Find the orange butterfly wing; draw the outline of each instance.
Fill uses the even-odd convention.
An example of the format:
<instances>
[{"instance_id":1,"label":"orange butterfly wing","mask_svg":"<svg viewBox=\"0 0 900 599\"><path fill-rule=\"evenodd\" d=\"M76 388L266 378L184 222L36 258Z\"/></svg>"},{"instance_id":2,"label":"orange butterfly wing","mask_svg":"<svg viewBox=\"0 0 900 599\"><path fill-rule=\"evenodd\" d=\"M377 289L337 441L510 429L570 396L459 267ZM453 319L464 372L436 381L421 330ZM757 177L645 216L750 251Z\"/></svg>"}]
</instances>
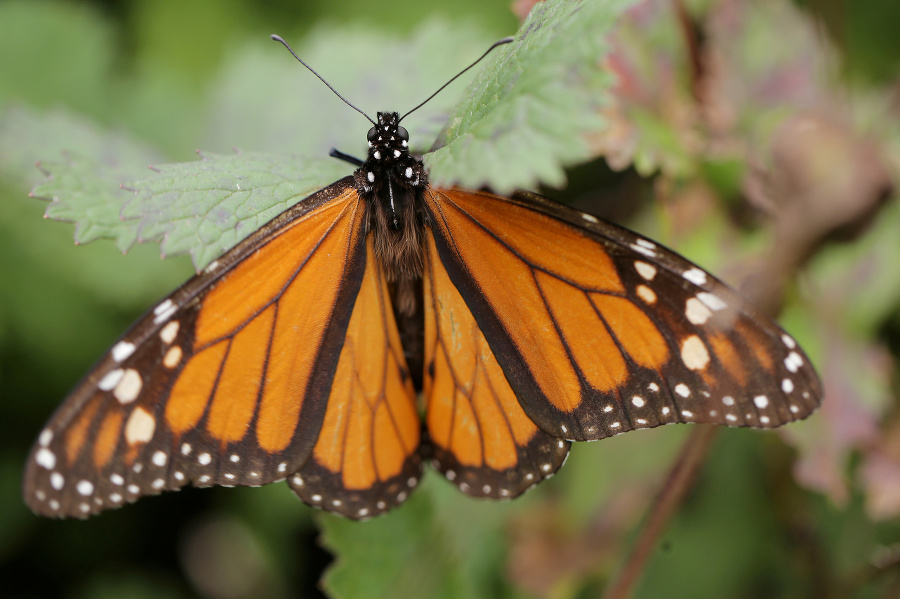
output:
<instances>
[{"instance_id":1,"label":"orange butterfly wing","mask_svg":"<svg viewBox=\"0 0 900 599\"><path fill-rule=\"evenodd\" d=\"M434 466L463 491L471 495L511 499L556 472L566 459L570 444L541 430L526 416L478 325L440 261L433 238L426 236L426 263L424 283L425 325L425 359L424 392L427 406L426 421Z\"/></svg>"},{"instance_id":2,"label":"orange butterfly wing","mask_svg":"<svg viewBox=\"0 0 900 599\"><path fill-rule=\"evenodd\" d=\"M328 401L323 424L310 460L288 480L291 487L306 503L358 519L371 517L402 503L421 478L422 466L419 451L421 424L416 405L412 380L408 371L390 301L388 286L380 264L374 259L373 238L369 236L367 244L367 267L349 324Z\"/></svg>"},{"instance_id":3,"label":"orange butterfly wing","mask_svg":"<svg viewBox=\"0 0 900 599\"><path fill-rule=\"evenodd\" d=\"M299 470L314 452L326 414L327 398L337 394L331 387L356 298L367 272L365 209L349 177L307 198L240 244L172 294L138 322L92 370L57 411L32 450L25 476L25 500L35 512L52 516L84 516L169 489L177 489L185 485L257 485L279 480ZM357 326L353 336L363 336Z\"/></svg>"},{"instance_id":4,"label":"orange butterfly wing","mask_svg":"<svg viewBox=\"0 0 900 599\"><path fill-rule=\"evenodd\" d=\"M822 392L817 374L792 338L726 286L681 257L637 235L529 193L506 199L486 193L433 188L425 197L438 257L466 304L526 415L548 434L570 440L595 440L630 430L677 422L705 422L739 426L772 427L807 417L817 406Z\"/></svg>"}]
</instances>

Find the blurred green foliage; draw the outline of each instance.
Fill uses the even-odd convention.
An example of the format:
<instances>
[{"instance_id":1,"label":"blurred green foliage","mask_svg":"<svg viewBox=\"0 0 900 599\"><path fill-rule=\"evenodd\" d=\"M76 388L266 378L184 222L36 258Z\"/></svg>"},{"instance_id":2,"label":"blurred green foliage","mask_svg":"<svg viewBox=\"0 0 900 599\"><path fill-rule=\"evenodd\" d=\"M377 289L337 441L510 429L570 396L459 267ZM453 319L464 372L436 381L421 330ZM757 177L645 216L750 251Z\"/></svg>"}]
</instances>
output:
<instances>
[{"instance_id":1,"label":"blurred green foliage","mask_svg":"<svg viewBox=\"0 0 900 599\"><path fill-rule=\"evenodd\" d=\"M92 201L131 197L116 186L152 176L146 164L196 160L195 149L232 156L232 150L322 157L332 145L358 153L365 124L266 38L277 31L346 95L369 111L417 103L496 38L514 33L520 23L507 1L461 0L451 3L335 1L173 0L86 2L3 0L0 8L0 391L0 595L14 597L296 597L327 593L336 597L584 597L597 595L614 574L688 429L670 426L576 447L560 475L513 503L489 503L469 499L432 472L404 507L362 525L315 512L298 503L286 488L189 490L146 500L85 522L41 520L31 515L20 501L22 462L43 422L87 368L144 309L192 273L187 257L159 260L159 247L122 241L73 246L73 226L40 218L47 205L27 197L79 194ZM895 557L900 536L900 484L895 371L900 344L900 276L896 272L898 209L891 205L858 243L828 247L814 260L784 313L785 326L804 342L823 373L833 402L817 416L782 435L731 429L719 436L705 469L642 577L638 597L889 597L900 592L898 578L873 566ZM690 120L691 88L683 35L667 2L640 3L618 34L618 53L598 66L615 70L621 78L618 111L600 114L610 129L582 141L625 172L613 173L599 160L566 173L570 186L550 194L592 211L628 215L630 225L678 249L708 268L727 268L763 251L769 240L763 226L748 226L740 213L755 146L764 146L789 114L832 96L853 96L844 116L860 135L873 136L896 174L900 141L888 91L900 74L896 6L877 0L805 0L800 14L785 2L758 3L761 13L742 13L726 0L685 3L732 71L710 86L736 118L713 132ZM414 141L428 147L466 82L439 96L409 127ZM81 242L108 235L121 224L103 203L105 229L77 229ZM548 153L557 163L539 180L561 186L561 150ZM584 50L583 32L573 31L570 51ZM812 23L823 23L832 43L821 43ZM552 82L545 101L567 91Z\"/></svg>"}]
</instances>

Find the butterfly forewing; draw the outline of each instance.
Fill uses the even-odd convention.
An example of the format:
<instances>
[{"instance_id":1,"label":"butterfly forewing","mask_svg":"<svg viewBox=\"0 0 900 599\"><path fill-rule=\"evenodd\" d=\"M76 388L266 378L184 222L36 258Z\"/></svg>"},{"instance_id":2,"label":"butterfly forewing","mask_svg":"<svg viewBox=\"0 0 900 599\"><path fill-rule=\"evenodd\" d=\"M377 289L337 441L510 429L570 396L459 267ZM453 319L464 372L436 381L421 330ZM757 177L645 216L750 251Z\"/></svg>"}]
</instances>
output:
<instances>
[{"instance_id":1,"label":"butterfly forewing","mask_svg":"<svg viewBox=\"0 0 900 599\"><path fill-rule=\"evenodd\" d=\"M771 427L806 417L818 404L821 391L816 373L791 337L712 276L673 253L637 235L536 196L521 194L514 199L460 190L434 190L425 196L440 260L474 316L527 415L545 432L572 440L591 440L674 422L709 422L741 426Z\"/></svg>"},{"instance_id":2,"label":"butterfly forewing","mask_svg":"<svg viewBox=\"0 0 900 599\"><path fill-rule=\"evenodd\" d=\"M25 482L25 499L37 513L55 516L84 516L182 485L259 485L288 477L307 461L317 438L341 347L365 267L365 211L354 188L345 180L309 197L236 247L151 310L109 352L70 395L41 434L29 458Z\"/></svg>"},{"instance_id":3,"label":"butterfly forewing","mask_svg":"<svg viewBox=\"0 0 900 599\"><path fill-rule=\"evenodd\" d=\"M422 466L419 450L421 425L411 378L407 368L390 301L388 285L380 264L375 260L371 235L367 245L367 267L349 324L328 401L323 424L311 457L299 471L288 479L291 488L308 504L358 519L372 517L403 502L421 478Z\"/></svg>"},{"instance_id":4,"label":"butterfly forewing","mask_svg":"<svg viewBox=\"0 0 900 599\"><path fill-rule=\"evenodd\" d=\"M463 491L471 495L504 498L514 497L556 472L562 465L568 453L570 443L542 431L524 413L468 307L451 281L438 256L433 239L429 236L427 242L424 288L425 308L425 367L424 392L426 403L426 421L433 464Z\"/></svg>"}]
</instances>

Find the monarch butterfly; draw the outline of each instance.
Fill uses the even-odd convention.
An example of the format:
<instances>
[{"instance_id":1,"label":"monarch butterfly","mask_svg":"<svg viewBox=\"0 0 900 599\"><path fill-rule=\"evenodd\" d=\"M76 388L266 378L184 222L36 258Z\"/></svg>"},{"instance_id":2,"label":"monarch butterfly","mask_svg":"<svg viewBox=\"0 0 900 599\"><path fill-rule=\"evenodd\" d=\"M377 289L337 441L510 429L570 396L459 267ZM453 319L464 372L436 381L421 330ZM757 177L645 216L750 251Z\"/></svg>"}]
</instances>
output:
<instances>
[{"instance_id":1,"label":"monarch butterfly","mask_svg":"<svg viewBox=\"0 0 900 599\"><path fill-rule=\"evenodd\" d=\"M402 503L421 479L426 460L468 495L511 499L552 475L564 464L572 441L586 441L679 421L769 428L807 417L821 401L820 380L800 347L778 325L704 270L644 237L532 193L518 192L506 198L488 192L431 186L423 162L411 155L398 112L378 112L377 121L369 118L368 155L355 172L302 200L212 263L143 316L100 360L68 397L39 436L28 459L24 489L26 503L41 515L85 517L154 494L187 486L257 486L285 479L305 503L355 519L369 518Z\"/></svg>"}]
</instances>

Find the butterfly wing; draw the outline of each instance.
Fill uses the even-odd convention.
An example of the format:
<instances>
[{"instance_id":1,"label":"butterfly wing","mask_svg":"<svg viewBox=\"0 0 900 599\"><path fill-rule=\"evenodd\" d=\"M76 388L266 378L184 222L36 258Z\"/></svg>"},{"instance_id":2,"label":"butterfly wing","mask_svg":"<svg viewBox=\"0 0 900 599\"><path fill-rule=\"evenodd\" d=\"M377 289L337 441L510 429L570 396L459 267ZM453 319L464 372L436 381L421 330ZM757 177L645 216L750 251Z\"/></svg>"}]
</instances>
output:
<instances>
[{"instance_id":1,"label":"butterfly wing","mask_svg":"<svg viewBox=\"0 0 900 599\"><path fill-rule=\"evenodd\" d=\"M439 258L434 240L426 235L426 262L424 282L425 326L425 358L424 393L427 405L426 421L433 464L463 491L471 495L511 499L557 471L565 461L570 444L541 430L526 416L484 336L459 292L450 279Z\"/></svg>"},{"instance_id":2,"label":"butterfly wing","mask_svg":"<svg viewBox=\"0 0 900 599\"><path fill-rule=\"evenodd\" d=\"M312 453L326 414L326 403L355 301L366 271L365 210L349 177L307 198L237 246L150 311L104 356L53 416L33 449L27 465L24 490L26 502L37 513L53 516L85 516L169 489L177 489L185 485L258 485L282 479L301 468Z\"/></svg>"},{"instance_id":3,"label":"butterfly wing","mask_svg":"<svg viewBox=\"0 0 900 599\"><path fill-rule=\"evenodd\" d=\"M520 194L513 198L451 189L432 189L425 195L437 256L473 317L527 416L546 432L569 440L595 440L630 430L677 422L704 422L738 426L771 427L807 417L818 405L821 395L820 381L800 347L772 321L712 276L672 252L633 233L532 194Z\"/></svg>"},{"instance_id":4,"label":"butterfly wing","mask_svg":"<svg viewBox=\"0 0 900 599\"><path fill-rule=\"evenodd\" d=\"M308 504L358 519L374 516L402 503L421 478L422 466L419 451L421 424L415 401L415 394L391 306L388 286L380 264L374 259L373 240L370 235L367 245L367 267L346 334L328 401L324 421L311 457L299 471L288 479L291 488Z\"/></svg>"}]
</instances>

